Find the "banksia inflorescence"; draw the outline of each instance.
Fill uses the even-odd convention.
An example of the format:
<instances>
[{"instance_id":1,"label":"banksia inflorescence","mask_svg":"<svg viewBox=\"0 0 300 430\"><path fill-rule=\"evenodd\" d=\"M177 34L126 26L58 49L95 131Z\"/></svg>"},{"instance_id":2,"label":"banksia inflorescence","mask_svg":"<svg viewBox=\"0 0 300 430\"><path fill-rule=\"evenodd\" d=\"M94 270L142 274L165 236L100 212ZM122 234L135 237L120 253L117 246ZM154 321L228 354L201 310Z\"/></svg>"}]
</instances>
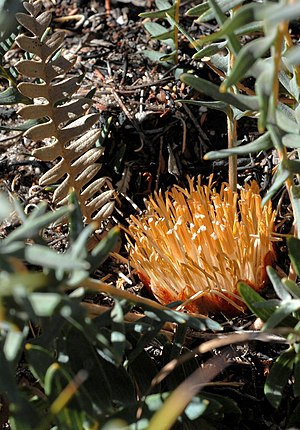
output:
<instances>
[{"instance_id":1,"label":"banksia inflorescence","mask_svg":"<svg viewBox=\"0 0 300 430\"><path fill-rule=\"evenodd\" d=\"M138 217L131 216L129 230L134 242L130 238L128 247L132 265L160 302L164 304L180 300L184 302L181 307L193 312L205 314L210 312L221 311L229 315L246 309L237 292L237 282L244 280L256 290L260 290L264 286L266 279L265 266L275 259L272 234L274 227L275 211L272 210L271 201L262 208L258 185L254 181L236 193L227 184L223 184L219 193L214 190L211 183L207 186L202 186L198 178L197 186L190 178L188 190L176 186L164 195L160 192L148 200L146 213Z\"/></svg>"}]
</instances>

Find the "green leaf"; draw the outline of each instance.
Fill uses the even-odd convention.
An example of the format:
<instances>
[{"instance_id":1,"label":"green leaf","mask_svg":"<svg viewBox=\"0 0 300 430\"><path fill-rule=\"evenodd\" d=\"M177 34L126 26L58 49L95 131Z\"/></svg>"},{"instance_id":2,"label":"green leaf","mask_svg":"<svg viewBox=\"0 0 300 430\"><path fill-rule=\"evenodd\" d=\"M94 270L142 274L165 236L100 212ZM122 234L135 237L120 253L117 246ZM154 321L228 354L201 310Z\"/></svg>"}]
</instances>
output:
<instances>
[{"instance_id":1,"label":"green leaf","mask_svg":"<svg viewBox=\"0 0 300 430\"><path fill-rule=\"evenodd\" d=\"M275 35L265 37L261 37L250 42L243 46L239 52L232 68L229 75L221 85L220 89L223 93L232 86L239 82L244 78L246 74L251 74L251 67L255 64L256 60L262 57L267 52L274 40Z\"/></svg>"},{"instance_id":2,"label":"green leaf","mask_svg":"<svg viewBox=\"0 0 300 430\"><path fill-rule=\"evenodd\" d=\"M156 7L160 10L167 9L169 8L174 6L170 3L175 3L173 2L175 1L171 0L171 2L167 0L155 0L155 3Z\"/></svg>"},{"instance_id":3,"label":"green leaf","mask_svg":"<svg viewBox=\"0 0 300 430\"><path fill-rule=\"evenodd\" d=\"M63 253L58 253L44 246L40 245L32 245L26 247L25 255L28 262L37 265L47 268L63 271L78 270L89 270L90 266L88 262L78 258L75 258L68 253L62 254Z\"/></svg>"},{"instance_id":4,"label":"green leaf","mask_svg":"<svg viewBox=\"0 0 300 430\"><path fill-rule=\"evenodd\" d=\"M9 330L5 338L4 348L3 346L5 356L8 361L12 363L16 364L16 361L21 358L20 357L23 351L23 344L27 336L29 331L29 328L26 324L21 332L15 329L13 330Z\"/></svg>"},{"instance_id":5,"label":"green leaf","mask_svg":"<svg viewBox=\"0 0 300 430\"><path fill-rule=\"evenodd\" d=\"M219 40L225 38L236 37L234 34L236 30L240 29L243 26L251 23L256 20L256 15L263 5L255 3L255 4L251 3L246 5L242 7L236 11L232 18L228 18L223 24L220 31L212 33L211 35L207 36L203 39L203 45L213 41ZM233 53L237 54L239 50L236 43L233 48Z\"/></svg>"},{"instance_id":6,"label":"green leaf","mask_svg":"<svg viewBox=\"0 0 300 430\"><path fill-rule=\"evenodd\" d=\"M164 54L161 52L156 51L152 50L145 50L141 51L141 54L148 58L152 61L154 62L158 62L163 66L168 67L168 63L169 64L171 63L164 62L162 59L163 56L164 58Z\"/></svg>"},{"instance_id":7,"label":"green leaf","mask_svg":"<svg viewBox=\"0 0 300 430\"><path fill-rule=\"evenodd\" d=\"M289 65L293 66L295 65L299 65L300 63L300 49L299 45L297 45L292 47L285 53L285 55L284 56Z\"/></svg>"},{"instance_id":8,"label":"green leaf","mask_svg":"<svg viewBox=\"0 0 300 430\"><path fill-rule=\"evenodd\" d=\"M300 299L300 286L293 281L289 279L286 278L282 280L283 283L286 288L291 294L294 298Z\"/></svg>"},{"instance_id":9,"label":"green leaf","mask_svg":"<svg viewBox=\"0 0 300 430\"><path fill-rule=\"evenodd\" d=\"M263 298L249 286L243 282L238 282L238 291L241 296L248 307L257 317L261 318L264 322L268 320L274 312L275 308L262 307L261 304L267 304L267 301Z\"/></svg>"},{"instance_id":10,"label":"green leaf","mask_svg":"<svg viewBox=\"0 0 300 430\"><path fill-rule=\"evenodd\" d=\"M288 4L283 4L275 5L278 7L274 7L267 10L269 14L263 13L262 18L267 20L268 24L273 25L275 25L281 22L286 21L290 21L290 20L294 21L300 18L300 5L297 1L296 3Z\"/></svg>"},{"instance_id":11,"label":"green leaf","mask_svg":"<svg viewBox=\"0 0 300 430\"><path fill-rule=\"evenodd\" d=\"M112 405L112 394L109 382L106 375L105 368L105 364L98 356L93 346L86 338L83 333L75 329L71 329L66 336L66 354L69 358L69 365L73 373L75 374L82 369L86 370L88 373L88 378L84 384L85 388L91 397L94 407L103 413L107 412Z\"/></svg>"},{"instance_id":12,"label":"green leaf","mask_svg":"<svg viewBox=\"0 0 300 430\"><path fill-rule=\"evenodd\" d=\"M0 194L0 222L4 221L5 218L8 218L13 211L13 208L6 195L2 192Z\"/></svg>"},{"instance_id":13,"label":"green leaf","mask_svg":"<svg viewBox=\"0 0 300 430\"><path fill-rule=\"evenodd\" d=\"M227 41L221 41L223 42L212 43L196 52L193 56L192 58L195 60L200 60L204 57L210 57L215 54L218 53L224 49L227 45Z\"/></svg>"},{"instance_id":14,"label":"green leaf","mask_svg":"<svg viewBox=\"0 0 300 430\"><path fill-rule=\"evenodd\" d=\"M4 296L14 295L16 289L24 289L27 294L30 292L40 288L47 287L51 281L50 277L39 272L37 273L33 272L29 273L23 273L9 274L0 272L0 282L1 286L0 293L0 297L6 297Z\"/></svg>"},{"instance_id":15,"label":"green leaf","mask_svg":"<svg viewBox=\"0 0 300 430\"><path fill-rule=\"evenodd\" d=\"M108 257L110 252L113 251L115 247L120 239L120 229L116 226L111 229L92 250L90 255L87 258L87 260L91 266L91 270L96 270Z\"/></svg>"},{"instance_id":16,"label":"green leaf","mask_svg":"<svg viewBox=\"0 0 300 430\"><path fill-rule=\"evenodd\" d=\"M219 6L216 0L208 0L209 3L212 10L213 10L214 16L218 23L220 27L220 32L222 32L226 23L227 21L228 23L227 17ZM236 56L241 47L239 40L235 34L234 31L227 31L226 36L229 48ZM199 20L195 21L199 23ZM235 15L233 15L234 19ZM229 20L231 19L230 17Z\"/></svg>"},{"instance_id":17,"label":"green leaf","mask_svg":"<svg viewBox=\"0 0 300 430\"><path fill-rule=\"evenodd\" d=\"M279 356L271 368L270 372L266 381L264 389L264 392L267 398L271 405L275 408L279 407L284 394L284 389L292 373L294 363L295 359L295 353L294 349L290 348Z\"/></svg>"},{"instance_id":18,"label":"green leaf","mask_svg":"<svg viewBox=\"0 0 300 430\"><path fill-rule=\"evenodd\" d=\"M299 351L296 355L294 363L294 379L293 390L295 398L300 396L300 356Z\"/></svg>"},{"instance_id":19,"label":"green leaf","mask_svg":"<svg viewBox=\"0 0 300 430\"><path fill-rule=\"evenodd\" d=\"M12 86L10 86L5 90L1 92L0 93L0 105L10 105L19 104L17 103L27 104L31 103L31 99L21 94L16 87Z\"/></svg>"},{"instance_id":20,"label":"green leaf","mask_svg":"<svg viewBox=\"0 0 300 430\"><path fill-rule=\"evenodd\" d=\"M297 231L298 238L300 234L299 228L300 224L300 186L298 185L293 185L290 189L291 198L293 206L294 215L296 223L296 225L299 227L295 230Z\"/></svg>"},{"instance_id":21,"label":"green leaf","mask_svg":"<svg viewBox=\"0 0 300 430\"><path fill-rule=\"evenodd\" d=\"M208 21L215 18L214 13L211 9L209 3L210 2L203 2L203 3L196 6L188 10L186 14L188 16L194 16L198 17L199 15L199 19L203 22ZM244 0L218 0L217 3L222 11L222 12L226 12L244 2Z\"/></svg>"},{"instance_id":22,"label":"green leaf","mask_svg":"<svg viewBox=\"0 0 300 430\"><path fill-rule=\"evenodd\" d=\"M152 19L157 18L165 18L167 13L171 15L174 15L175 8L174 4L173 6L167 8L149 12L144 12L139 14L139 17L142 18L148 18Z\"/></svg>"},{"instance_id":23,"label":"green leaf","mask_svg":"<svg viewBox=\"0 0 300 430\"><path fill-rule=\"evenodd\" d=\"M29 217L23 225L19 227L7 236L3 241L3 245L11 243L14 241L22 241L29 238L33 238L38 235L39 231L43 228L49 226L53 222L57 221L58 219L62 218L68 214L70 209L66 207L62 207L52 212L47 213L41 216L37 219Z\"/></svg>"},{"instance_id":24,"label":"green leaf","mask_svg":"<svg viewBox=\"0 0 300 430\"><path fill-rule=\"evenodd\" d=\"M259 109L258 98L254 96L246 96L238 94L226 93L220 93L219 87L206 80L194 75L185 73L180 76L181 81L185 83L198 91L207 95L215 100L224 102L236 107L241 110L249 110L256 111Z\"/></svg>"},{"instance_id":25,"label":"green leaf","mask_svg":"<svg viewBox=\"0 0 300 430\"><path fill-rule=\"evenodd\" d=\"M25 346L25 352L28 364L30 369L34 376L38 379L40 384L44 387L45 376L49 367L54 363L54 358L49 351L39 345L31 343L27 343Z\"/></svg>"},{"instance_id":26,"label":"green leaf","mask_svg":"<svg viewBox=\"0 0 300 430\"><path fill-rule=\"evenodd\" d=\"M264 68L259 75L256 80L255 85L255 92L258 97L260 106L260 114L258 120L258 127L259 131L263 132L265 130L267 123L269 111L269 107L272 97L273 87L273 83L269 76L273 76L274 63L270 64L265 64Z\"/></svg>"},{"instance_id":27,"label":"green leaf","mask_svg":"<svg viewBox=\"0 0 300 430\"><path fill-rule=\"evenodd\" d=\"M277 295L281 300L287 300L291 299L291 296L282 282L276 271L275 271L273 267L269 266L267 266L266 270L270 280Z\"/></svg>"},{"instance_id":28,"label":"green leaf","mask_svg":"<svg viewBox=\"0 0 300 430\"><path fill-rule=\"evenodd\" d=\"M181 99L177 99L176 102L185 103L198 106L205 106L208 108L221 111L225 113L226 114L228 114L231 109L229 105L227 103L215 101L214 102L208 101L210 102L199 100L193 100Z\"/></svg>"},{"instance_id":29,"label":"green leaf","mask_svg":"<svg viewBox=\"0 0 300 430\"><path fill-rule=\"evenodd\" d=\"M285 318L294 312L300 309L300 299L296 300L297 299L291 299L283 301L282 301L280 305L274 312L266 322L262 330L266 330L271 329L278 326Z\"/></svg>"},{"instance_id":30,"label":"green leaf","mask_svg":"<svg viewBox=\"0 0 300 430\"><path fill-rule=\"evenodd\" d=\"M161 40L165 43L171 47L171 49L175 49L174 40L174 30L167 29L161 25L157 23L153 22L148 22L144 24L144 25L146 29L151 35L152 38L156 39Z\"/></svg>"},{"instance_id":31,"label":"green leaf","mask_svg":"<svg viewBox=\"0 0 300 430\"><path fill-rule=\"evenodd\" d=\"M15 369L10 364L4 352L4 340L0 338L0 360L1 364L0 383L0 393L6 393L7 397L8 397L9 401L16 405L18 402L20 394L17 385L15 375Z\"/></svg>"},{"instance_id":32,"label":"green leaf","mask_svg":"<svg viewBox=\"0 0 300 430\"><path fill-rule=\"evenodd\" d=\"M111 311L111 342L115 352L115 357L116 363L120 365L122 362L124 357L126 342L125 330L124 325L124 316L122 307L118 301L119 300L115 300L114 305Z\"/></svg>"},{"instance_id":33,"label":"green leaf","mask_svg":"<svg viewBox=\"0 0 300 430\"><path fill-rule=\"evenodd\" d=\"M225 149L217 151L211 151L204 155L204 159L213 160L222 158L226 158L232 155L240 155L258 152L261 151L266 151L273 147L270 136L268 132L251 142L247 144L228 149Z\"/></svg>"},{"instance_id":34,"label":"green leaf","mask_svg":"<svg viewBox=\"0 0 300 430\"><path fill-rule=\"evenodd\" d=\"M283 144L287 147L292 148L296 148L296 149L300 148L300 135L298 134L285 134L282 139Z\"/></svg>"},{"instance_id":35,"label":"green leaf","mask_svg":"<svg viewBox=\"0 0 300 430\"><path fill-rule=\"evenodd\" d=\"M36 292L28 296L28 298L34 311L37 316L42 317L50 317L54 314L55 310L62 300L62 296L56 293Z\"/></svg>"},{"instance_id":36,"label":"green leaf","mask_svg":"<svg viewBox=\"0 0 300 430\"><path fill-rule=\"evenodd\" d=\"M0 130L15 131L26 131L36 125L41 124L46 122L46 119L44 118L39 118L41 119L33 120L28 120L19 125L14 125L8 126L2 125L0 126Z\"/></svg>"},{"instance_id":37,"label":"green leaf","mask_svg":"<svg viewBox=\"0 0 300 430\"><path fill-rule=\"evenodd\" d=\"M278 104L278 106L276 112L276 121L279 128L287 133L292 133L292 134L300 132L300 126L296 120L295 111L287 106L281 105L283 104Z\"/></svg>"},{"instance_id":38,"label":"green leaf","mask_svg":"<svg viewBox=\"0 0 300 430\"><path fill-rule=\"evenodd\" d=\"M287 241L288 244L289 254L291 261L298 276L300 276L300 239L293 237L289 237Z\"/></svg>"},{"instance_id":39,"label":"green leaf","mask_svg":"<svg viewBox=\"0 0 300 430\"><path fill-rule=\"evenodd\" d=\"M82 213L75 191L70 191L68 199L69 199L69 203L73 209L70 213L69 216L69 239L71 246L75 243L77 239L80 234L84 229L84 225L83 220Z\"/></svg>"},{"instance_id":40,"label":"green leaf","mask_svg":"<svg viewBox=\"0 0 300 430\"><path fill-rule=\"evenodd\" d=\"M288 169L290 172L290 174L300 174L300 161L298 160L288 160L286 164Z\"/></svg>"},{"instance_id":41,"label":"green leaf","mask_svg":"<svg viewBox=\"0 0 300 430\"><path fill-rule=\"evenodd\" d=\"M266 195L263 199L262 202L262 206L265 205L268 200L272 198L275 194L284 184L286 180L290 177L291 173L291 171L287 169L287 168L283 166L282 162L278 167L277 171L274 178L272 186L271 186Z\"/></svg>"}]
</instances>

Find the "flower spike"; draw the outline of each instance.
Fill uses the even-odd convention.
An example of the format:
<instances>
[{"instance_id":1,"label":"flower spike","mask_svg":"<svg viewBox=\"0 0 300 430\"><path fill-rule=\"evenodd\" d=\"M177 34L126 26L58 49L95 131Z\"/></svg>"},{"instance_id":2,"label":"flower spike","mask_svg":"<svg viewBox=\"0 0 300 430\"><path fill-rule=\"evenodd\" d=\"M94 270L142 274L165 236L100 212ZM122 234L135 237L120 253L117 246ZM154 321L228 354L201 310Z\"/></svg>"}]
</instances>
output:
<instances>
[{"instance_id":1,"label":"flower spike","mask_svg":"<svg viewBox=\"0 0 300 430\"><path fill-rule=\"evenodd\" d=\"M266 279L265 265L273 263L275 257L273 236L275 215L270 201L262 208L257 182L247 185L238 192L234 192L227 184L223 184L219 193L212 187L211 180L208 186L202 186L199 178L195 187L193 179L189 179L189 189L176 186L164 194L160 192L149 198L146 204L147 209L146 214L130 218L129 232L135 242L128 241L131 264L137 271L142 281L147 285L158 300L164 304L180 300L184 302L179 308L202 314L219 311L228 314L234 314L244 311L245 307L237 291L237 281L245 281L257 291L264 287Z\"/></svg>"}]
</instances>

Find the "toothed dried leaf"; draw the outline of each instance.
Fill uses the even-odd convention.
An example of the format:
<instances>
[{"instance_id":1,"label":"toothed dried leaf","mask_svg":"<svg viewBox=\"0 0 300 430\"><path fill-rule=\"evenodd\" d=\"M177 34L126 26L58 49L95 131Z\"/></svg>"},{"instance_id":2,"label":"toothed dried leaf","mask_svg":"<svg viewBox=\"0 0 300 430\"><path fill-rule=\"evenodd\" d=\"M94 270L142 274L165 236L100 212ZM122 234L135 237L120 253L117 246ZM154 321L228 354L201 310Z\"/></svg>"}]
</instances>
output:
<instances>
[{"instance_id":1,"label":"toothed dried leaf","mask_svg":"<svg viewBox=\"0 0 300 430\"><path fill-rule=\"evenodd\" d=\"M52 198L59 204L63 204L66 200L70 188L75 190L85 220L88 224L94 219L101 220L110 215L113 210L115 191L111 189L109 178L93 180L101 167L99 161L104 149L95 146L101 132L93 127L99 118L99 114L87 113L92 103L90 99L86 97L71 99L75 92L79 89L81 77L65 77L77 59L66 59L59 51L63 44L64 36L62 32L49 35L45 33L51 21L51 14L47 12L41 12L41 5L24 2L24 6L28 13L17 14L17 20L31 33L30 37L26 34L19 35L16 40L20 47L33 55L31 59L21 60L16 65L17 70L29 78L37 78L39 83L29 82L19 84L18 88L21 93L34 100L39 99L37 103L22 107L19 112L25 120L47 118L45 122L32 127L26 131L25 135L35 141L42 141L47 138L53 139L52 143L39 148L34 151L34 156L44 161L57 162L54 166L40 178L40 185L59 184Z\"/></svg>"}]
</instances>

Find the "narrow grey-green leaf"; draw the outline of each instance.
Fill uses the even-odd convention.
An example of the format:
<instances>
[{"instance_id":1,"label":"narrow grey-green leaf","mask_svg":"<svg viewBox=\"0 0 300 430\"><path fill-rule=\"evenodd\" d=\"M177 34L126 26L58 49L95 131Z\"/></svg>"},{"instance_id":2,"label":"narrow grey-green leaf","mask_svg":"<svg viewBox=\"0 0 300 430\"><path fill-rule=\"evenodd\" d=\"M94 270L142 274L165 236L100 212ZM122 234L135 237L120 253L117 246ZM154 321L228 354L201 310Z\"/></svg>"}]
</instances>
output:
<instances>
[{"instance_id":1,"label":"narrow grey-green leaf","mask_svg":"<svg viewBox=\"0 0 300 430\"><path fill-rule=\"evenodd\" d=\"M166 17L166 13L173 14L174 12L174 6L159 10L154 11L140 13L139 16L141 18L152 18L150 19L159 18L164 18Z\"/></svg>"},{"instance_id":2,"label":"narrow grey-green leaf","mask_svg":"<svg viewBox=\"0 0 300 430\"><path fill-rule=\"evenodd\" d=\"M276 7L269 11L268 15L264 14L264 19L266 19L270 24L274 25L284 21L297 20L300 16L300 5L299 1L294 3L288 4L283 4L281 3Z\"/></svg>"},{"instance_id":3,"label":"narrow grey-green leaf","mask_svg":"<svg viewBox=\"0 0 300 430\"><path fill-rule=\"evenodd\" d=\"M282 279L282 281L286 288L294 298L300 299L300 286L293 281L287 278Z\"/></svg>"},{"instance_id":4,"label":"narrow grey-green leaf","mask_svg":"<svg viewBox=\"0 0 300 430\"><path fill-rule=\"evenodd\" d=\"M208 2L203 2L203 3L196 6L188 10L186 14L188 16L199 16L199 17L204 23L203 19L210 20L215 18L213 12L211 10ZM218 0L217 2L222 12L226 12L244 2L244 0ZM204 13L206 15L203 17Z\"/></svg>"},{"instance_id":5,"label":"narrow grey-green leaf","mask_svg":"<svg viewBox=\"0 0 300 430\"><path fill-rule=\"evenodd\" d=\"M220 93L219 87L206 80L194 75L185 73L180 76L181 81L192 87L201 93L203 93L214 99L218 101L222 101L229 104L234 106L241 110L251 110L255 111L259 109L258 98L254 96L246 96L238 94L226 93Z\"/></svg>"},{"instance_id":6,"label":"narrow grey-green leaf","mask_svg":"<svg viewBox=\"0 0 300 430\"><path fill-rule=\"evenodd\" d=\"M243 282L238 282L238 291L240 295L248 307L257 317L261 318L265 323L273 313L275 308L263 307L262 304L267 304L267 301L263 298L249 286Z\"/></svg>"},{"instance_id":7,"label":"narrow grey-green leaf","mask_svg":"<svg viewBox=\"0 0 300 430\"><path fill-rule=\"evenodd\" d=\"M55 293L37 292L29 295L28 298L36 315L42 317L51 317L53 314L55 309L62 300L62 295Z\"/></svg>"},{"instance_id":8,"label":"narrow grey-green leaf","mask_svg":"<svg viewBox=\"0 0 300 430\"><path fill-rule=\"evenodd\" d=\"M194 105L199 106L206 106L207 108L221 111L227 114L228 114L231 108L230 107L227 103L215 101L214 102L210 102L199 100L191 100L181 99L177 99L176 102L185 103Z\"/></svg>"},{"instance_id":9,"label":"narrow grey-green leaf","mask_svg":"<svg viewBox=\"0 0 300 430\"><path fill-rule=\"evenodd\" d=\"M287 168L289 169L290 173L299 174L300 174L300 160L288 160L287 163Z\"/></svg>"},{"instance_id":10,"label":"narrow grey-green leaf","mask_svg":"<svg viewBox=\"0 0 300 430\"><path fill-rule=\"evenodd\" d=\"M287 241L288 245L289 254L291 261L298 276L300 276L300 239L293 237L289 237Z\"/></svg>"},{"instance_id":11,"label":"narrow grey-green leaf","mask_svg":"<svg viewBox=\"0 0 300 430\"><path fill-rule=\"evenodd\" d=\"M274 39L274 35L265 37L261 37L250 42L243 46L239 52L234 63L234 65L229 75L225 80L220 87L222 91L225 91L233 85L241 81L250 70L254 63L265 54L270 47Z\"/></svg>"},{"instance_id":12,"label":"narrow grey-green leaf","mask_svg":"<svg viewBox=\"0 0 300 430\"><path fill-rule=\"evenodd\" d=\"M290 299L288 300L282 301L280 306L277 308L266 322L263 328L263 330L265 330L272 329L276 327L287 317L294 312L299 310L300 306L300 299Z\"/></svg>"},{"instance_id":13,"label":"narrow grey-green leaf","mask_svg":"<svg viewBox=\"0 0 300 430\"><path fill-rule=\"evenodd\" d=\"M24 96L20 93L16 87L12 86L10 86L5 90L1 92L0 93L0 105L12 105L20 103L24 104L28 104L32 101L30 99Z\"/></svg>"},{"instance_id":14,"label":"narrow grey-green leaf","mask_svg":"<svg viewBox=\"0 0 300 430\"><path fill-rule=\"evenodd\" d=\"M282 163L281 163L278 168L274 178L274 180L272 185L265 196L262 201L262 206L270 199L271 199L276 192L283 186L286 180L290 177L291 173L287 168L282 165Z\"/></svg>"},{"instance_id":15,"label":"narrow grey-green leaf","mask_svg":"<svg viewBox=\"0 0 300 430\"><path fill-rule=\"evenodd\" d=\"M261 151L266 151L272 147L272 143L268 132L251 142L247 144L228 149L225 149L217 151L211 151L205 154L204 158L208 160L213 160L222 158L226 158L232 155L240 155L258 152Z\"/></svg>"},{"instance_id":16,"label":"narrow grey-green leaf","mask_svg":"<svg viewBox=\"0 0 300 430\"><path fill-rule=\"evenodd\" d=\"M278 297L282 300L286 300L291 299L291 296L282 282L276 271L275 271L273 267L269 266L267 266L267 273L275 291Z\"/></svg>"},{"instance_id":17,"label":"narrow grey-green leaf","mask_svg":"<svg viewBox=\"0 0 300 430\"><path fill-rule=\"evenodd\" d=\"M300 63L300 46L298 45L291 47L285 54L285 57L289 65L293 66L295 65L299 65Z\"/></svg>"},{"instance_id":18,"label":"narrow grey-green leaf","mask_svg":"<svg viewBox=\"0 0 300 430\"><path fill-rule=\"evenodd\" d=\"M31 222L26 221L23 225L19 227L11 233L3 240L3 244L8 244L14 241L21 241L25 239L32 238L38 234L41 229L49 225L53 222L67 215L70 208L62 207L53 212L46 213L37 219L29 221Z\"/></svg>"},{"instance_id":19,"label":"narrow grey-green leaf","mask_svg":"<svg viewBox=\"0 0 300 430\"><path fill-rule=\"evenodd\" d=\"M299 238L300 237L300 233L299 229L300 225L300 185L293 185L290 189L292 202L293 206L294 213L296 224L299 227L295 230L297 230L297 234Z\"/></svg>"},{"instance_id":20,"label":"narrow grey-green leaf","mask_svg":"<svg viewBox=\"0 0 300 430\"><path fill-rule=\"evenodd\" d=\"M300 126L297 122L295 114L295 112L290 108L281 104L279 104L276 111L276 121L279 128L284 131L288 133L296 133L300 132Z\"/></svg>"},{"instance_id":21,"label":"narrow grey-green leaf","mask_svg":"<svg viewBox=\"0 0 300 430\"><path fill-rule=\"evenodd\" d=\"M223 42L212 43L207 46L206 46L198 51L193 55L193 59L196 60L200 60L204 57L209 57L223 50L227 45L227 41L221 41Z\"/></svg>"},{"instance_id":22,"label":"narrow grey-green leaf","mask_svg":"<svg viewBox=\"0 0 300 430\"><path fill-rule=\"evenodd\" d=\"M292 148L300 148L300 134L293 134L287 133L289 134L284 135L282 139L283 144L287 147Z\"/></svg>"},{"instance_id":23,"label":"narrow grey-green leaf","mask_svg":"<svg viewBox=\"0 0 300 430\"><path fill-rule=\"evenodd\" d=\"M44 246L40 245L33 245L26 248L25 254L27 261L33 264L41 266L45 268L58 269L64 271L68 271L77 269L88 270L90 266L88 262L74 257L67 253L65 254L58 253Z\"/></svg>"},{"instance_id":24,"label":"narrow grey-green leaf","mask_svg":"<svg viewBox=\"0 0 300 430\"><path fill-rule=\"evenodd\" d=\"M274 68L273 64L267 63L263 71L261 72L256 80L255 87L255 91L258 97L260 106L260 113L258 121L258 127L260 131L265 130L267 122L269 110L269 106L271 97L273 90L273 83L271 78Z\"/></svg>"},{"instance_id":25,"label":"narrow grey-green leaf","mask_svg":"<svg viewBox=\"0 0 300 430\"><path fill-rule=\"evenodd\" d=\"M292 372L295 358L295 352L291 347L290 349L282 353L277 359L271 368L270 372L265 384L264 391L266 396L268 400L274 408L278 408L281 402L283 395L285 387Z\"/></svg>"}]
</instances>

